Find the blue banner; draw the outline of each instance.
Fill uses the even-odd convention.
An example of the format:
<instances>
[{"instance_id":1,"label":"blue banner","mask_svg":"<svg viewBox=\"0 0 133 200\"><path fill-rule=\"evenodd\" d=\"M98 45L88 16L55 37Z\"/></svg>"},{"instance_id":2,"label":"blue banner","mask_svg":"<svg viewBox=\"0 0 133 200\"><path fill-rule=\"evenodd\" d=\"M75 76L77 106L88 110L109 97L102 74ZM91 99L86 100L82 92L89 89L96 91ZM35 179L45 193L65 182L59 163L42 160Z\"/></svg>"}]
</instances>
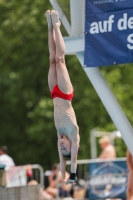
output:
<instances>
[{"instance_id":1,"label":"blue banner","mask_svg":"<svg viewBox=\"0 0 133 200\"><path fill-rule=\"evenodd\" d=\"M108 66L116 64L133 63L133 0L86 0L86 4L85 27L85 42L84 65L87 67Z\"/></svg>"},{"instance_id":2,"label":"blue banner","mask_svg":"<svg viewBox=\"0 0 133 200\"><path fill-rule=\"evenodd\" d=\"M117 161L111 162L100 162L90 163L89 166L89 192L89 199L98 199L117 198L122 198L122 199L126 198L127 183L128 177L128 169L126 163L126 161Z\"/></svg>"}]
</instances>

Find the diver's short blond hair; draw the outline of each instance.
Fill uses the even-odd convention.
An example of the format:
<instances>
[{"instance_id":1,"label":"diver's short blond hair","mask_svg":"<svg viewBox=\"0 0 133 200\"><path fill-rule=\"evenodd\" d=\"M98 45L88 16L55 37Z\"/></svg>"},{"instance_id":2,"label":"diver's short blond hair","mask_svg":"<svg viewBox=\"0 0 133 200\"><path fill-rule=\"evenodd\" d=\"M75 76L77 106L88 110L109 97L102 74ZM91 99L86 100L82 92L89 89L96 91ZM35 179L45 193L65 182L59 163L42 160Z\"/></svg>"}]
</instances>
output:
<instances>
[{"instance_id":1,"label":"diver's short blond hair","mask_svg":"<svg viewBox=\"0 0 133 200\"><path fill-rule=\"evenodd\" d=\"M110 143L110 137L108 136L104 136L99 139L99 144L108 143Z\"/></svg>"}]
</instances>

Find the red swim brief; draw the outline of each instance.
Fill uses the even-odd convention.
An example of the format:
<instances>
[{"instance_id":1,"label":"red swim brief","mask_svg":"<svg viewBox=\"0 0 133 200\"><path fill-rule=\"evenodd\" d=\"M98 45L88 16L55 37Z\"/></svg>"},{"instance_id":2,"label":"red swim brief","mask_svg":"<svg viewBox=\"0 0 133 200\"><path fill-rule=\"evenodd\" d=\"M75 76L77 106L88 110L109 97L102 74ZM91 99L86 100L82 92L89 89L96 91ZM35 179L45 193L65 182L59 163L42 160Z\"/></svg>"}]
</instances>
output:
<instances>
[{"instance_id":1,"label":"red swim brief","mask_svg":"<svg viewBox=\"0 0 133 200\"><path fill-rule=\"evenodd\" d=\"M70 94L65 94L62 92L61 91L58 86L59 85L55 85L55 86L52 91L51 94L52 99L54 99L56 97L66 100L72 100L74 95L74 91Z\"/></svg>"}]
</instances>

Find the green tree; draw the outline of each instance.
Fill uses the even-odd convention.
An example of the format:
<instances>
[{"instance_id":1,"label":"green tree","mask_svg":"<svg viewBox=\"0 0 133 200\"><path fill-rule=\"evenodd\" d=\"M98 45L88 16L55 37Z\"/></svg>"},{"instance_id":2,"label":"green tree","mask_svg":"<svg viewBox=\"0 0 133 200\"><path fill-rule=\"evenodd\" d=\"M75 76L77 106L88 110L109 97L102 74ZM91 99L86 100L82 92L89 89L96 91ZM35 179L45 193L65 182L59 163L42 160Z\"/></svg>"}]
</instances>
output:
<instances>
[{"instance_id":1,"label":"green tree","mask_svg":"<svg viewBox=\"0 0 133 200\"><path fill-rule=\"evenodd\" d=\"M47 43L47 23L45 17L45 11L51 7L49 1L35 0L34 2L30 0L19 1L15 0L0 0L0 25L0 40L1 44L0 53L0 67L1 71L0 76L0 102L1 106L0 113L0 137L1 135L0 145L6 144L9 148L9 153L13 158L17 165L23 165L29 163L33 164L36 163L41 164L45 169L50 167L55 162L59 161L57 149L57 139L56 130L54 125L53 112L53 105L48 88L47 77L49 66L49 57ZM78 159L86 159L90 158L90 130L96 127L99 130L114 131L116 128L95 91L75 56L66 56L66 62L68 69L75 91L75 97L73 100L73 105L76 114L81 136L81 153ZM106 79L127 116L132 125L133 121L132 110L133 104L132 98L133 94L132 88L133 82L132 76L133 72L132 63L125 66L103 67L99 68ZM122 141L116 141L117 156L125 156L125 150L126 148L124 142Z\"/></svg>"}]
</instances>

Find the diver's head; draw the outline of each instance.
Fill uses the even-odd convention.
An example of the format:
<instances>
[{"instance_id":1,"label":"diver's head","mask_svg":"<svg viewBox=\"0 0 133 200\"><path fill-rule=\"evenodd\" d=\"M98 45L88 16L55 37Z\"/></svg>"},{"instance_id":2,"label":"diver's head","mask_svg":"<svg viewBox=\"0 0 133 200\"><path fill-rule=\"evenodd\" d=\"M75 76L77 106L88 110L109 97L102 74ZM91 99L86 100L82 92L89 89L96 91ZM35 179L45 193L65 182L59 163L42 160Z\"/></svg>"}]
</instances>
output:
<instances>
[{"instance_id":1,"label":"diver's head","mask_svg":"<svg viewBox=\"0 0 133 200\"><path fill-rule=\"evenodd\" d=\"M63 156L63 157L70 158L71 158L71 143L68 139L67 137L62 137L64 138L60 139L60 149Z\"/></svg>"},{"instance_id":2,"label":"diver's head","mask_svg":"<svg viewBox=\"0 0 133 200\"><path fill-rule=\"evenodd\" d=\"M60 146L61 152L64 158L72 159L71 158L71 143L67 137L66 136L62 136L64 137L60 140ZM80 146L77 153L78 156L80 148Z\"/></svg>"}]
</instances>

